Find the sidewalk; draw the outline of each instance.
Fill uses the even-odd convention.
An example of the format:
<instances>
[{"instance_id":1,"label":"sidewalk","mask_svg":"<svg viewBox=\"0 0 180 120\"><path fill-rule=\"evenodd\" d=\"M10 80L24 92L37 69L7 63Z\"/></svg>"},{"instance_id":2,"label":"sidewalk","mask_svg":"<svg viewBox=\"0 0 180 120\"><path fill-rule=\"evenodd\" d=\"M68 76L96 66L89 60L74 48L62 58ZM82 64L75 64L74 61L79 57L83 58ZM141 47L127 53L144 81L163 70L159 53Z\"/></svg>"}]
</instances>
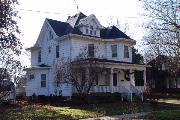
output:
<instances>
[{"instance_id":1,"label":"sidewalk","mask_svg":"<svg viewBox=\"0 0 180 120\"><path fill-rule=\"evenodd\" d=\"M97 118L93 118L81 119L82 120L129 120L129 118L135 117L144 116L150 113L151 112L143 112L141 113L127 114L122 115L108 116L101 117Z\"/></svg>"}]
</instances>

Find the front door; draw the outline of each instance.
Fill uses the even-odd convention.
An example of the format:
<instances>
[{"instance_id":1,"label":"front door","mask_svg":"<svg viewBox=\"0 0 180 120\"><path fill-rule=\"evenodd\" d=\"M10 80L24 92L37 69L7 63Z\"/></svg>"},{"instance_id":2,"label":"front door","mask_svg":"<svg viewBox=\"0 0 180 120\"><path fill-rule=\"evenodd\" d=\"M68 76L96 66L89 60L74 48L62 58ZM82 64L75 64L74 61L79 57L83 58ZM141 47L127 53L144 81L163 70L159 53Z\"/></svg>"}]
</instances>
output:
<instances>
[{"instance_id":1,"label":"front door","mask_svg":"<svg viewBox=\"0 0 180 120\"><path fill-rule=\"evenodd\" d=\"M113 73L113 86L117 86L117 73Z\"/></svg>"}]
</instances>

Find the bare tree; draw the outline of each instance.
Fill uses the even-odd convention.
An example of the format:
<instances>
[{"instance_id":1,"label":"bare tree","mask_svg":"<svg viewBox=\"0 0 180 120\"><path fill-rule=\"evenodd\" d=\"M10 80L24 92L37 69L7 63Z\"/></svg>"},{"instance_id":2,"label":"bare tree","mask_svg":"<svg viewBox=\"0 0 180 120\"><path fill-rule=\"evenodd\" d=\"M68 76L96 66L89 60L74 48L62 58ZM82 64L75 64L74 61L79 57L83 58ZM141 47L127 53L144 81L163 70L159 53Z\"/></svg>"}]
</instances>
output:
<instances>
[{"instance_id":1,"label":"bare tree","mask_svg":"<svg viewBox=\"0 0 180 120\"><path fill-rule=\"evenodd\" d=\"M143 42L143 46L146 45L145 50L145 58L147 62L151 60L160 55L164 55L169 57L173 59L168 63L172 65L171 70L172 70L177 72L178 68L178 64L179 50L179 33L180 27L179 22L178 11L179 7L178 2L177 0L139 0L143 3L144 11L145 9L144 14L148 19L148 23L143 25L147 31L147 35L144 37ZM173 66L175 62L176 64L177 65ZM173 68L177 67L176 68L176 69Z\"/></svg>"},{"instance_id":2,"label":"bare tree","mask_svg":"<svg viewBox=\"0 0 180 120\"><path fill-rule=\"evenodd\" d=\"M103 69L103 65L98 62L97 58L93 58L90 56L88 51L87 48L83 48L77 57L74 59L73 60L68 58L60 58L56 65L55 66L55 83L58 84L62 82L64 82L71 83L76 89L79 96L84 96L90 93L90 91L92 87L95 83L97 79L97 76L102 73L105 69Z\"/></svg>"}]
</instances>

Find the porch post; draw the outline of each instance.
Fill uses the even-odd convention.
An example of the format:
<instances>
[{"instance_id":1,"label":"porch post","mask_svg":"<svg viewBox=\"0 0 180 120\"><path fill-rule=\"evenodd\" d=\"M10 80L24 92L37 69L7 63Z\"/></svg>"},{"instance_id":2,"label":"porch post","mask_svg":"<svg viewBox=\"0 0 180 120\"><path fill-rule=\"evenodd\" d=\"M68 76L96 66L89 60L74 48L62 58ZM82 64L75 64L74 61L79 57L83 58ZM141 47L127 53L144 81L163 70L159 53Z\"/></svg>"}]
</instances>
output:
<instances>
[{"instance_id":1,"label":"porch post","mask_svg":"<svg viewBox=\"0 0 180 120\"><path fill-rule=\"evenodd\" d=\"M110 88L112 94L113 92L113 68L111 68L110 73Z\"/></svg>"},{"instance_id":2,"label":"porch post","mask_svg":"<svg viewBox=\"0 0 180 120\"><path fill-rule=\"evenodd\" d=\"M145 73L143 75L144 79L144 86L146 86L146 70L142 71Z\"/></svg>"},{"instance_id":3,"label":"porch post","mask_svg":"<svg viewBox=\"0 0 180 120\"><path fill-rule=\"evenodd\" d=\"M134 74L130 74L130 83L135 86ZM130 69L130 73L134 72L132 71L134 70Z\"/></svg>"}]
</instances>

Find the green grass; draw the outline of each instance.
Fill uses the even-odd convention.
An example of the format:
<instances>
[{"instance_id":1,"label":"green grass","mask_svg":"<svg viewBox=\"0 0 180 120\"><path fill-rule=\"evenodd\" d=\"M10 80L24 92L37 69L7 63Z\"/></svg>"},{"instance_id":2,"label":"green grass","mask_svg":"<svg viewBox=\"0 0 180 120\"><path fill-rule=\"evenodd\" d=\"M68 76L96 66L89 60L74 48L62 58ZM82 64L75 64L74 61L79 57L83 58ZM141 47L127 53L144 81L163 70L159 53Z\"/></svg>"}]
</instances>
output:
<instances>
[{"instance_id":1,"label":"green grass","mask_svg":"<svg viewBox=\"0 0 180 120\"><path fill-rule=\"evenodd\" d=\"M0 118L4 120L25 120L30 119L37 120L50 119L55 118L57 120L72 119L76 119L90 117L95 117L97 116L96 112L91 111L87 110L75 109L76 108L65 107L61 107L43 106L39 107L31 105L26 105L28 106L23 106L15 108L12 108L7 110L2 113L0 113Z\"/></svg>"},{"instance_id":2,"label":"green grass","mask_svg":"<svg viewBox=\"0 0 180 120\"><path fill-rule=\"evenodd\" d=\"M0 107L0 119L3 120L44 120L44 119L67 120L75 119L88 118L104 116L118 115L125 114L141 112L149 112L155 110L157 110L157 106L153 106L150 104L144 103L140 103L132 102L134 103L124 102L119 102L115 103L108 103L100 104L94 105L96 104L91 105L81 106L61 106L43 105L37 104L21 103L16 104L18 105L4 107ZM170 112L168 113L165 111L167 113L161 112L154 112L152 115L157 117L158 118L162 116L167 114L171 114ZM175 116L180 115L179 111L176 113L172 113L174 117ZM158 110L167 110L166 108L159 108L158 106Z\"/></svg>"},{"instance_id":3,"label":"green grass","mask_svg":"<svg viewBox=\"0 0 180 120\"><path fill-rule=\"evenodd\" d=\"M156 120L180 120L180 110L175 110L177 111L162 111L154 112L149 115L148 116L149 119Z\"/></svg>"}]
</instances>

